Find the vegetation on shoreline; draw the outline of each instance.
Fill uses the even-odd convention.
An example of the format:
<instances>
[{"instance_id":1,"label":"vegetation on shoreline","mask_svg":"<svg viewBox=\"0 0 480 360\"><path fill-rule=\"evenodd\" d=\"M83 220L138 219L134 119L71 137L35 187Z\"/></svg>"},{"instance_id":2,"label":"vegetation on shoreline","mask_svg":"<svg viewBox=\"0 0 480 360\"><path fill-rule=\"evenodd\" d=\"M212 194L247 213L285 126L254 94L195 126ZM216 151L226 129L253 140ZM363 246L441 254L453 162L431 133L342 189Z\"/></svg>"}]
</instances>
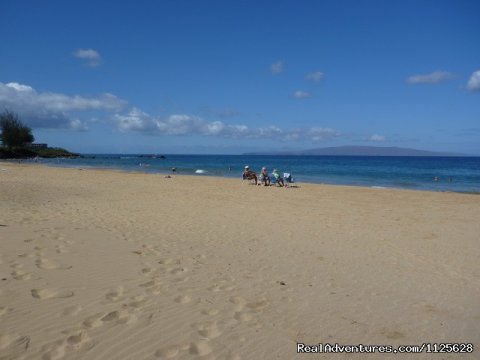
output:
<instances>
[{"instance_id":1,"label":"vegetation on shoreline","mask_svg":"<svg viewBox=\"0 0 480 360\"><path fill-rule=\"evenodd\" d=\"M66 150L66 149L56 147L54 148L47 147L49 148L46 148L35 150L37 152L37 156L44 158L68 157L80 157L80 154L72 153Z\"/></svg>"},{"instance_id":2,"label":"vegetation on shoreline","mask_svg":"<svg viewBox=\"0 0 480 360\"><path fill-rule=\"evenodd\" d=\"M10 149L4 147L0 147L0 159L26 159L38 157L43 158L51 158L80 157L80 154L72 153L64 149L60 148L52 148L34 149L27 147L18 147Z\"/></svg>"},{"instance_id":3,"label":"vegetation on shoreline","mask_svg":"<svg viewBox=\"0 0 480 360\"><path fill-rule=\"evenodd\" d=\"M61 148L39 147L41 148L32 147L34 137L32 133L32 129L22 123L22 122L15 113L6 110L2 113L0 113L0 140L3 144L0 148L0 159L23 159L39 157L45 158L68 157L78 157L81 155L73 153Z\"/></svg>"}]
</instances>

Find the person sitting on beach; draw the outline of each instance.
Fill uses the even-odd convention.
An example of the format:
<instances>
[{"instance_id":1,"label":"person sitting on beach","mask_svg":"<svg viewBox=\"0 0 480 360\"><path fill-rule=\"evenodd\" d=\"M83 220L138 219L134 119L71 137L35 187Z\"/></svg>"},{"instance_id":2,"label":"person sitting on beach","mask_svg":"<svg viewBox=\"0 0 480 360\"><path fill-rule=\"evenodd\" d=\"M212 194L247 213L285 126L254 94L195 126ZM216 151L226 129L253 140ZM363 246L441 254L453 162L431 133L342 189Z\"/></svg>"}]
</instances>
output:
<instances>
[{"instance_id":1,"label":"person sitting on beach","mask_svg":"<svg viewBox=\"0 0 480 360\"><path fill-rule=\"evenodd\" d=\"M270 184L270 177L268 176L266 167L262 167L260 178L261 183L265 184L263 185L265 186L269 186Z\"/></svg>"},{"instance_id":2,"label":"person sitting on beach","mask_svg":"<svg viewBox=\"0 0 480 360\"><path fill-rule=\"evenodd\" d=\"M243 180L253 180L255 181L255 185L257 185L258 181L256 173L250 170L249 167L250 166L245 166L243 174Z\"/></svg>"},{"instance_id":3,"label":"person sitting on beach","mask_svg":"<svg viewBox=\"0 0 480 360\"><path fill-rule=\"evenodd\" d=\"M275 179L275 183L279 184L278 185L283 187L284 186L284 182L282 178L281 178L279 173L277 169L274 169L272 173L273 178Z\"/></svg>"}]
</instances>

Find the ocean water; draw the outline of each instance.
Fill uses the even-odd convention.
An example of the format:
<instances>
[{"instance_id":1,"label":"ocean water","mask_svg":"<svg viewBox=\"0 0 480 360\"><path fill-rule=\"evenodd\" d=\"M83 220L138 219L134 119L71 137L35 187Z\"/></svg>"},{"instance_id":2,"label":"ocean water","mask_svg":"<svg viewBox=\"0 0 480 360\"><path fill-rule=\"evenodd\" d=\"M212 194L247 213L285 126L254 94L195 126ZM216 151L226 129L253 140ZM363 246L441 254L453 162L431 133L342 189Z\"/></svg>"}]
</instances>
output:
<instances>
[{"instance_id":1,"label":"ocean water","mask_svg":"<svg viewBox=\"0 0 480 360\"><path fill-rule=\"evenodd\" d=\"M249 165L251 169L259 173L262 166L266 166L269 173L275 168L281 172L291 172L296 182L320 183L375 187L383 187L438 191L446 191L480 193L480 157L375 157L353 156L274 156L230 155L165 155L165 159L142 155L114 154L90 154L78 159L41 159L40 162L53 166L88 168L102 168L158 174L171 174L171 168L175 167L178 174L195 175L195 171L200 169L206 172L200 176L232 177L240 179L244 166ZM438 181L433 180L437 177Z\"/></svg>"}]
</instances>

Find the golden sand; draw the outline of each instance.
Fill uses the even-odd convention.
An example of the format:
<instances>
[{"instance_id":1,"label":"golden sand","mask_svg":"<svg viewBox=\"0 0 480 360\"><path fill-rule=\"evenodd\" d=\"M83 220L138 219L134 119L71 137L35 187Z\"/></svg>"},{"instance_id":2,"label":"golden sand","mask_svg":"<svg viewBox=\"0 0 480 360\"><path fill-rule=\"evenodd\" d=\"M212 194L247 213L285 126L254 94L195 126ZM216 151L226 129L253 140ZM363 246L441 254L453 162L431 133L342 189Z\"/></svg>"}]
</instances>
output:
<instances>
[{"instance_id":1,"label":"golden sand","mask_svg":"<svg viewBox=\"0 0 480 360\"><path fill-rule=\"evenodd\" d=\"M295 358L348 359L479 359L480 342L480 197L476 195L304 184L297 188L257 187L235 179L177 176L166 180L165 176L84 169L71 169L0 163L0 204L0 359L291 359ZM314 345L320 343L394 345L432 343L473 343L477 349L473 354L349 355L344 354L316 355L296 354L297 342Z\"/></svg>"}]
</instances>

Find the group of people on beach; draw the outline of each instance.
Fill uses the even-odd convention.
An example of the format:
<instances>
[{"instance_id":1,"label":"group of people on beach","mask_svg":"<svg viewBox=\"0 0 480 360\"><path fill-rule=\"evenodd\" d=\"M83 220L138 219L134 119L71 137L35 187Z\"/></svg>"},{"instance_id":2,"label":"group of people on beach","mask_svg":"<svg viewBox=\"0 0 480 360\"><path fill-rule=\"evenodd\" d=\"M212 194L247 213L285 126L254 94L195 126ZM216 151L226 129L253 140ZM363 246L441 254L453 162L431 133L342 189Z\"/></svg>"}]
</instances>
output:
<instances>
[{"instance_id":1,"label":"group of people on beach","mask_svg":"<svg viewBox=\"0 0 480 360\"><path fill-rule=\"evenodd\" d=\"M248 165L244 167L243 178L245 180L255 180L255 185L262 184L265 186L270 186L272 183L284 187L285 185L284 179L280 175L277 169L274 169L269 177L266 167L262 167L261 172L259 177L257 177L257 174L249 168Z\"/></svg>"}]
</instances>

